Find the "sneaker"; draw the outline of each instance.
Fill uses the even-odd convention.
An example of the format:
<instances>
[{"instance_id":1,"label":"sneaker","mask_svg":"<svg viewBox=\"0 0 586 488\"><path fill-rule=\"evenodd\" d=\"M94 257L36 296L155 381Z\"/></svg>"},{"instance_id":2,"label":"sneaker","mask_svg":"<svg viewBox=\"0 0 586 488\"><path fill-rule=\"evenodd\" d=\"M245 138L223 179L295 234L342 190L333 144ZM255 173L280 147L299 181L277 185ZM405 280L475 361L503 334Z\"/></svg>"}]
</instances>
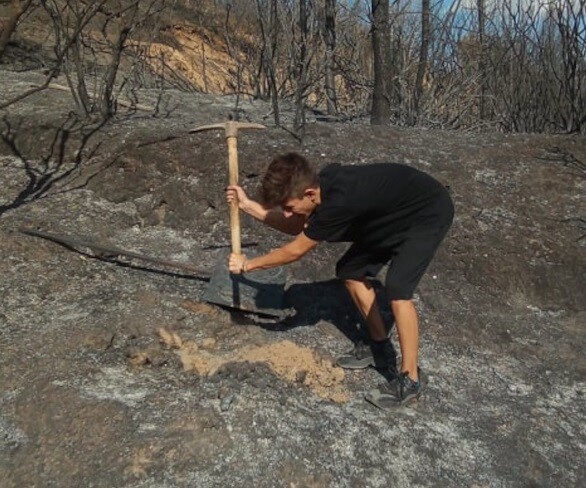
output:
<instances>
[{"instance_id":1,"label":"sneaker","mask_svg":"<svg viewBox=\"0 0 586 488\"><path fill-rule=\"evenodd\" d=\"M423 390L423 384L420 377L419 377L418 381L414 381L408 376L408 372L404 372L399 375L398 380L398 387L397 392L398 400L401 405L405 405L411 401L419 398Z\"/></svg>"},{"instance_id":2,"label":"sneaker","mask_svg":"<svg viewBox=\"0 0 586 488\"><path fill-rule=\"evenodd\" d=\"M336 363L339 367L346 369L363 369L368 367L372 367L384 369L396 366L397 356L394 348L390 339L381 344L374 342L366 342L361 339L356 344L354 348L341 355L337 358Z\"/></svg>"},{"instance_id":3,"label":"sneaker","mask_svg":"<svg viewBox=\"0 0 586 488\"><path fill-rule=\"evenodd\" d=\"M389 382L388 380L366 394L365 399L370 403L381 409L390 409L405 405L419 398L424 388L420 376L418 381L414 381L408 376L408 372L403 372L393 378Z\"/></svg>"}]
</instances>

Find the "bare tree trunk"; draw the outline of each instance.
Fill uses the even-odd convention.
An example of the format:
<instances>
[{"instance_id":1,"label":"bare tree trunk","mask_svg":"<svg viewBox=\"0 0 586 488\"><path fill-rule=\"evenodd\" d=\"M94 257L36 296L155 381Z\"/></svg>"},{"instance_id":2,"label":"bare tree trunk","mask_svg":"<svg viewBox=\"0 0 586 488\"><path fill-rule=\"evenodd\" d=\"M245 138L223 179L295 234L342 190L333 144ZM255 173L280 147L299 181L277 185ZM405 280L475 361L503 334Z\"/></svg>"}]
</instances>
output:
<instances>
[{"instance_id":1,"label":"bare tree trunk","mask_svg":"<svg viewBox=\"0 0 586 488\"><path fill-rule=\"evenodd\" d=\"M271 93L271 99L275 125L279 128L281 125L280 117L279 96L276 76L277 46L279 35L278 5L277 4L278 0L272 0L270 7L270 15L269 19L270 27L270 60L267 75Z\"/></svg>"},{"instance_id":2,"label":"bare tree trunk","mask_svg":"<svg viewBox=\"0 0 586 488\"><path fill-rule=\"evenodd\" d=\"M266 96L263 89L262 74L264 74L268 88L268 95L271 99L274 122L276 126L281 127L280 117L279 96L276 73L277 71L277 57L279 30L278 5L278 0L270 0L268 22L265 18L264 13L264 7L261 1L257 0L257 5L258 19L261 32L262 45L261 49L259 74L258 78L257 91L261 97Z\"/></svg>"},{"instance_id":3,"label":"bare tree trunk","mask_svg":"<svg viewBox=\"0 0 586 488\"><path fill-rule=\"evenodd\" d=\"M299 0L299 22L300 32L299 53L297 63L295 105L294 132L300 135L305 125L305 109L307 82L308 46L308 9L307 0Z\"/></svg>"},{"instance_id":4,"label":"bare tree trunk","mask_svg":"<svg viewBox=\"0 0 586 488\"><path fill-rule=\"evenodd\" d=\"M126 41L131 29L130 25L126 25L120 32L113 49L112 58L106 72L104 79L103 91L101 95L100 104L100 112L104 120L108 119L114 115L116 111L114 105L113 92L120 63L122 54Z\"/></svg>"},{"instance_id":5,"label":"bare tree trunk","mask_svg":"<svg viewBox=\"0 0 586 488\"><path fill-rule=\"evenodd\" d=\"M402 25L399 21L400 17L400 12L393 3L390 6L389 29L389 57L388 61L389 65L389 77L388 92L390 100L392 112L395 119L402 119L403 105L404 96L400 80L403 69L403 60L401 55L402 43Z\"/></svg>"},{"instance_id":6,"label":"bare tree trunk","mask_svg":"<svg viewBox=\"0 0 586 488\"><path fill-rule=\"evenodd\" d=\"M389 0L372 0L372 40L374 75L374 86L372 98L371 121L371 125L388 125L390 122L391 108L388 87L390 79L389 58Z\"/></svg>"},{"instance_id":7,"label":"bare tree trunk","mask_svg":"<svg viewBox=\"0 0 586 488\"><path fill-rule=\"evenodd\" d=\"M585 76L586 40L584 18L586 3L582 0L580 6L574 5L569 1L564 4L556 5L556 14L561 45L561 72L561 87L563 95L559 111L565 129L568 133L579 132L586 120L585 101L586 97Z\"/></svg>"},{"instance_id":8,"label":"bare tree trunk","mask_svg":"<svg viewBox=\"0 0 586 488\"><path fill-rule=\"evenodd\" d=\"M427 72L428 58L431 31L430 26L430 0L422 0L421 23L421 41L418 66L415 84L413 113L411 119L412 123L415 123L419 117L420 113L420 104L423 93L423 86L424 78Z\"/></svg>"},{"instance_id":9,"label":"bare tree trunk","mask_svg":"<svg viewBox=\"0 0 586 488\"><path fill-rule=\"evenodd\" d=\"M334 72L334 55L336 43L335 4L335 0L325 0L325 22L324 31L326 51L325 54L325 90L328 115L334 116L337 115L337 109L336 92Z\"/></svg>"},{"instance_id":10,"label":"bare tree trunk","mask_svg":"<svg viewBox=\"0 0 586 488\"><path fill-rule=\"evenodd\" d=\"M75 68L77 83L74 88L74 81L70 75L70 70L66 69L66 75L72 96L77 107L78 107L79 115L86 118L92 111L92 106L85 79L86 68L83 61L82 55L83 45L80 38L82 34L80 33L71 47L70 51Z\"/></svg>"},{"instance_id":11,"label":"bare tree trunk","mask_svg":"<svg viewBox=\"0 0 586 488\"><path fill-rule=\"evenodd\" d=\"M484 120L486 116L485 112L486 84L486 63L485 58L486 54L485 49L485 25L486 21L485 16L485 0L477 0L478 20L478 37L480 52L479 51L478 70L480 82L479 107L479 120Z\"/></svg>"},{"instance_id":12,"label":"bare tree trunk","mask_svg":"<svg viewBox=\"0 0 586 488\"><path fill-rule=\"evenodd\" d=\"M33 0L27 0L23 2L18 0L12 0L11 5L11 9L12 11L0 34L0 61L1 61L5 51L5 49L12 35L16 29L19 21L23 14L31 7Z\"/></svg>"}]
</instances>

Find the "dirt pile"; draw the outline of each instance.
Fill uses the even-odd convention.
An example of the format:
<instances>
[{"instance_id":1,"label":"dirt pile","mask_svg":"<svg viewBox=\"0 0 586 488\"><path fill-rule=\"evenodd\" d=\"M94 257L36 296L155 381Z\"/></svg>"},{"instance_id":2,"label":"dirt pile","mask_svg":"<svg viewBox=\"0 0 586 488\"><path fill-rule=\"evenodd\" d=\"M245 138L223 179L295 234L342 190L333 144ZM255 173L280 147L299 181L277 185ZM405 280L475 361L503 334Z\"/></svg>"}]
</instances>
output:
<instances>
[{"instance_id":1,"label":"dirt pile","mask_svg":"<svg viewBox=\"0 0 586 488\"><path fill-rule=\"evenodd\" d=\"M235 354L222 355L212 352L216 345L216 340L212 338L203 339L200 344L192 341L183 341L178 334L161 329L159 333L162 341L169 346L177 350L185 371L194 371L199 375L210 376L217 372L221 367L231 362L246 362L267 364L276 375L285 381L301 383L321 397L337 402L343 402L348 401L348 394L341 385L345 377L344 371L333 366L330 361L318 358L312 349L300 347L289 340L260 346L249 346L239 351Z\"/></svg>"}]
</instances>

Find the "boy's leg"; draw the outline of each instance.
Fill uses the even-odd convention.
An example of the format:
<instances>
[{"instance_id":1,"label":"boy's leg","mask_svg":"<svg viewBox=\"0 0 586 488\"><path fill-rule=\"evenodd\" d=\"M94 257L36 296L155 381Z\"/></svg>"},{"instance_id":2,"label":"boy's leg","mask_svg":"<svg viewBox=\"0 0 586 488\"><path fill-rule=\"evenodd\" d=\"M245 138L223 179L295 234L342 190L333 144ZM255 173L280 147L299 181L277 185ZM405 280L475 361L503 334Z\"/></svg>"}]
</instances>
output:
<instances>
[{"instance_id":1,"label":"boy's leg","mask_svg":"<svg viewBox=\"0 0 586 488\"><path fill-rule=\"evenodd\" d=\"M387 296L395 317L401 352L401 371L396 381L383 384L366 394L366 400L381 408L391 408L397 405L402 405L419 397L423 389L419 376L418 359L419 333L419 326L418 315L412 299L415 288L426 270L449 227L434 229L426 229L422 232L413 233L397 248L387 274L386 283Z\"/></svg>"},{"instance_id":2,"label":"boy's leg","mask_svg":"<svg viewBox=\"0 0 586 488\"><path fill-rule=\"evenodd\" d=\"M382 369L385 376L396 374L396 353L388 335L386 327L376 300L376 293L372 283L365 277L375 276L389 258L379 256L354 244L337 264L336 273L339 278L343 279L346 287L354 303L364 319L366 325L369 341L359 341L352 350L340 356L337 361L338 366L348 369L360 369L372 366Z\"/></svg>"},{"instance_id":3,"label":"boy's leg","mask_svg":"<svg viewBox=\"0 0 586 488\"><path fill-rule=\"evenodd\" d=\"M376 294L372 284L365 279L360 280L354 279L347 279L344 283L353 301L365 320L370 339L374 341L381 341L387 338L386 328L382 319L379 308L376 302Z\"/></svg>"},{"instance_id":4,"label":"boy's leg","mask_svg":"<svg viewBox=\"0 0 586 488\"><path fill-rule=\"evenodd\" d=\"M383 374L388 378L394 377L398 374L396 370L397 356L395 350L389 337L376 300L376 293L371 283L365 279L346 279L345 285L353 301L363 317L366 325L369 338L367 342L360 341L353 350L339 357L336 363L341 367L348 369L360 369L372 366L382 370Z\"/></svg>"},{"instance_id":5,"label":"boy's leg","mask_svg":"<svg viewBox=\"0 0 586 488\"><path fill-rule=\"evenodd\" d=\"M417 311L412 300L392 300L391 305L395 318L401 353L401 366L400 371L403 373L408 373L409 378L414 381L418 381L418 358L419 336L419 324Z\"/></svg>"}]
</instances>

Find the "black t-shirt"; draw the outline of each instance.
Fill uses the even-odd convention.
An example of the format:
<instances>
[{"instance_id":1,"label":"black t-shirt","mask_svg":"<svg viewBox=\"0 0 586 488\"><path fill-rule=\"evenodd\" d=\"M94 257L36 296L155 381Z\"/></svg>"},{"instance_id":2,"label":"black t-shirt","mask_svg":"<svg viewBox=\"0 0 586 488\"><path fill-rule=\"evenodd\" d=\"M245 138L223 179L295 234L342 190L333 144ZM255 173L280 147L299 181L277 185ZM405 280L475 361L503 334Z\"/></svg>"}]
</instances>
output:
<instances>
[{"instance_id":1,"label":"black t-shirt","mask_svg":"<svg viewBox=\"0 0 586 488\"><path fill-rule=\"evenodd\" d=\"M391 163L349 166L334 164L326 166L319 174L321 202L309 219L304 234L314 241L344 242L353 242L373 248L392 246L404 238L407 232L427 229L440 226L451 218L451 201L444 186L427 174L405 165Z\"/></svg>"}]
</instances>

